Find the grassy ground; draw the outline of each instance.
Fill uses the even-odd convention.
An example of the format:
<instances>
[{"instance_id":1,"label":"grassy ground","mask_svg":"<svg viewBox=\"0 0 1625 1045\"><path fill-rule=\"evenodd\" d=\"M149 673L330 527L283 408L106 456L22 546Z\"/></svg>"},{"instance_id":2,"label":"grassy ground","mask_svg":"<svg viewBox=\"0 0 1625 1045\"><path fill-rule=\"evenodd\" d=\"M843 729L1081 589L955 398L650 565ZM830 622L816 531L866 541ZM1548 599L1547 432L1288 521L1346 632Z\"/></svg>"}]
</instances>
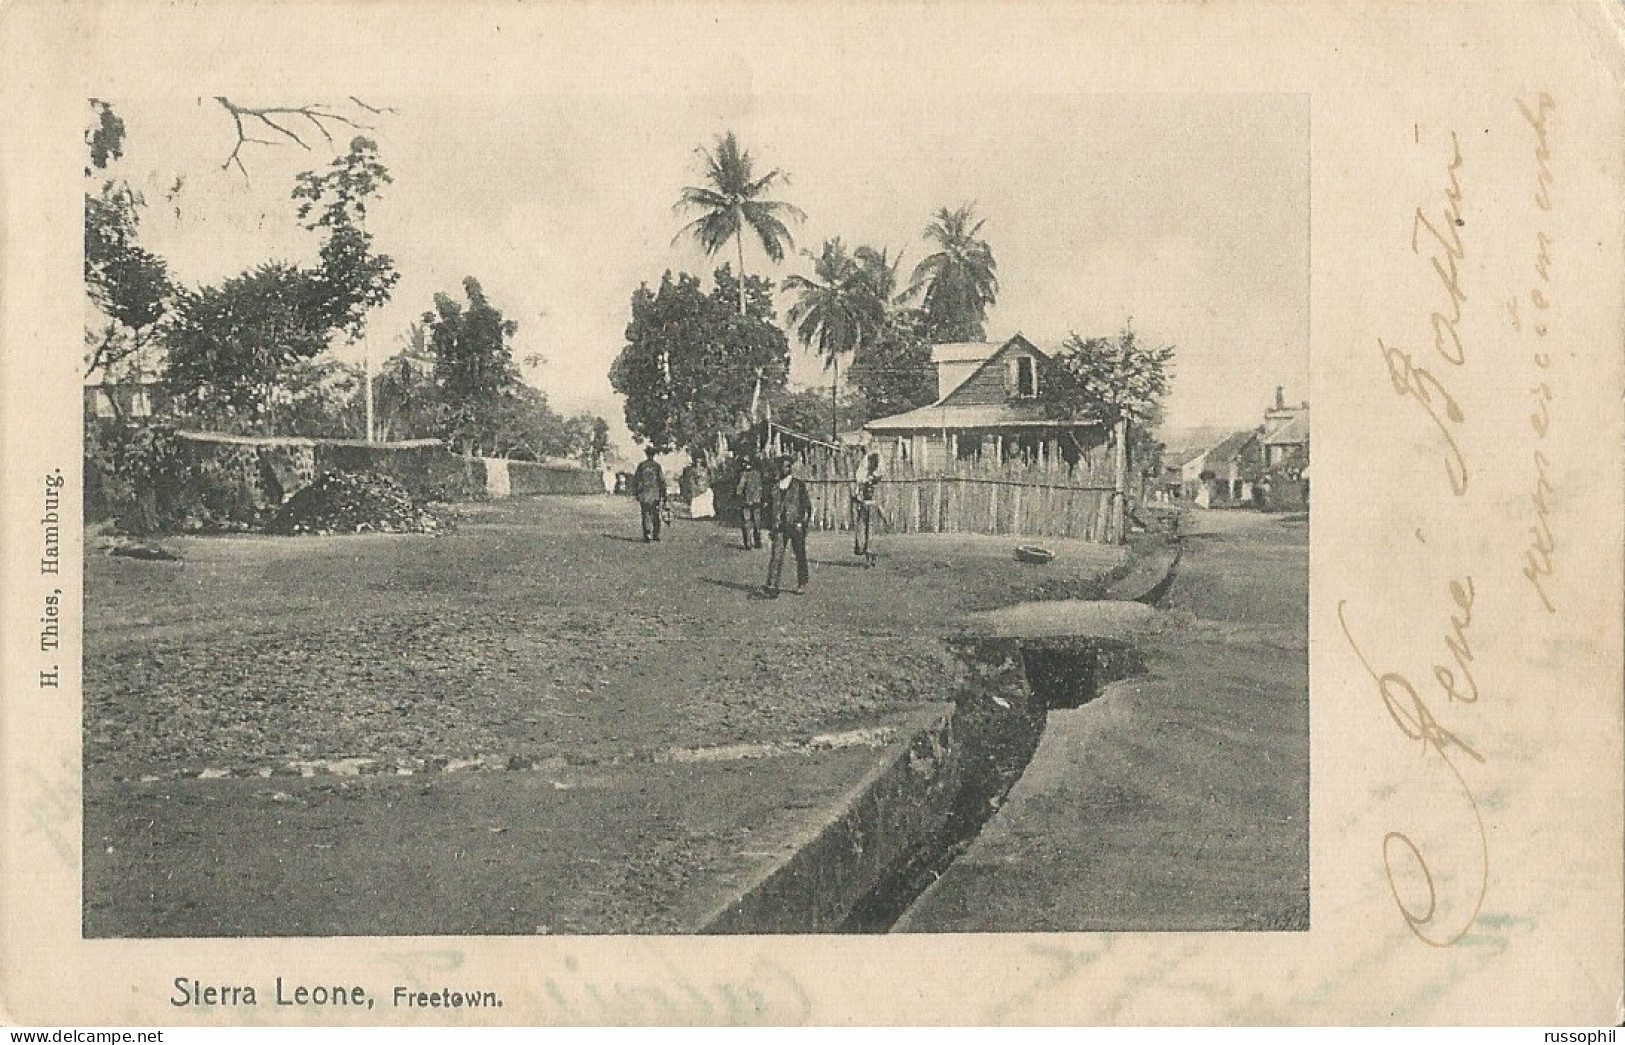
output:
<instances>
[{"instance_id":1,"label":"grassy ground","mask_svg":"<svg viewBox=\"0 0 1625 1045\"><path fill-rule=\"evenodd\" d=\"M659 546L640 542L635 504L620 498L539 498L463 508L455 534L305 538L189 538L170 541L179 563L109 558L93 540L87 548L85 686L86 934L137 935L532 931L541 923L577 931L662 930L739 868L738 852L772 853L749 833L784 839L873 763L870 748L754 762L741 776L752 799L696 770L684 778L656 760L676 749L793 742L818 734L894 724L938 698L957 663L939 640L966 612L1027 598L1087 594L1122 553L1075 542L1055 542L1057 562L1036 568L1012 560L1018 538L904 537L883 541L879 568L861 570L842 534L813 534L810 593L769 602L751 597L765 576L765 553L740 550L735 534L706 522L679 522ZM546 771L297 779L295 764L361 758L392 771L476 758ZM575 854L538 887L538 853ZM649 787L687 797L661 821ZM579 786L574 774L605 766L593 786ZM251 774L248 779L195 779L205 771Z\"/></svg>"}]
</instances>

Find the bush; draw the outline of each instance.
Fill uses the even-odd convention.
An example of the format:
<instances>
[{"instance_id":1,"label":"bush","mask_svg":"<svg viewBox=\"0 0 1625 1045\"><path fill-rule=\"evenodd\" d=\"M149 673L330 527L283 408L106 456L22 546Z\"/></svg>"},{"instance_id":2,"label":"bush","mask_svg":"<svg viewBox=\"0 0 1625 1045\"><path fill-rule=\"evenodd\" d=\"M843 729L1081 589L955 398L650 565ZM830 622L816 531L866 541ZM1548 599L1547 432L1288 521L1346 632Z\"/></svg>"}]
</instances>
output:
<instances>
[{"instance_id":1,"label":"bush","mask_svg":"<svg viewBox=\"0 0 1625 1045\"><path fill-rule=\"evenodd\" d=\"M288 535L375 532L433 532L439 528L438 521L393 478L375 473L350 473L327 471L319 475L315 481L289 498L267 526L268 532Z\"/></svg>"}]
</instances>

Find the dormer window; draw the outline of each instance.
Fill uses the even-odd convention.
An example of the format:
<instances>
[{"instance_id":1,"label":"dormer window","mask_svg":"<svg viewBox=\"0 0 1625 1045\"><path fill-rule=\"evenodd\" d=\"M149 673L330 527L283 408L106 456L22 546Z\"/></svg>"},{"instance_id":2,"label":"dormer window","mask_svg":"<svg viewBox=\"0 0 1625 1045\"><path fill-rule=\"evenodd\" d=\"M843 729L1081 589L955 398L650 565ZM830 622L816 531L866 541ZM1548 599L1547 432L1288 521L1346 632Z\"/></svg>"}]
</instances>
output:
<instances>
[{"instance_id":1,"label":"dormer window","mask_svg":"<svg viewBox=\"0 0 1625 1045\"><path fill-rule=\"evenodd\" d=\"M1037 394L1037 372L1034 358L1030 356L1017 356L1013 362L1013 379L1014 393L1017 398L1035 398Z\"/></svg>"}]
</instances>

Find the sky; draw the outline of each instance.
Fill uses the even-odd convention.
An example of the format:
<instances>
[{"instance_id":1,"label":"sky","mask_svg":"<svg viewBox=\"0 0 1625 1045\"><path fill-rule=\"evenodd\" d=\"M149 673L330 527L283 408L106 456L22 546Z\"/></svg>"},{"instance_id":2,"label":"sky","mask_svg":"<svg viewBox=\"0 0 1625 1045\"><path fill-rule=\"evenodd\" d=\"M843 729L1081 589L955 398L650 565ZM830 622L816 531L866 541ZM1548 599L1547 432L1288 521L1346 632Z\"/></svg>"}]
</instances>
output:
<instances>
[{"instance_id":1,"label":"sky","mask_svg":"<svg viewBox=\"0 0 1625 1045\"><path fill-rule=\"evenodd\" d=\"M1020 332L1044 348L1070 334L1113 334L1131 317L1139 336L1178 347L1166 428L1255 426L1280 384L1291 402L1308 396L1308 105L1297 95L890 95L842 90L838 82L817 94L769 96L750 94L364 98L395 111L374 116L344 102L333 108L370 125L365 132L336 127L336 142L244 146L246 173L222 167L236 139L229 116L212 98L109 98L128 126L127 151L114 170L142 190L148 203L140 236L187 286L215 282L268 259L313 262L318 238L298 227L290 194L297 171L326 167L356 132L373 137L395 180L368 218L377 249L392 256L402 276L390 303L369 315L368 347L374 366L399 349L408 325L471 274L518 328L514 357L543 356L525 375L561 410L609 417L623 451L630 448L621 405L606 376L623 343L632 291L671 270L708 274L734 253L710 259L679 233L686 219L672 208L683 187L703 181L699 148L732 129L763 171L778 167L789 176L776 195L806 211L795 246L815 251L829 236L901 252L905 276L927 251L921 232L937 208L973 202L998 263L999 294L986 322L991 341ZM750 242L744 264L751 273L810 274L811 262L797 253L775 266ZM824 385L822 362L792 341L791 385ZM306 99L243 97L241 105L274 105Z\"/></svg>"}]
</instances>

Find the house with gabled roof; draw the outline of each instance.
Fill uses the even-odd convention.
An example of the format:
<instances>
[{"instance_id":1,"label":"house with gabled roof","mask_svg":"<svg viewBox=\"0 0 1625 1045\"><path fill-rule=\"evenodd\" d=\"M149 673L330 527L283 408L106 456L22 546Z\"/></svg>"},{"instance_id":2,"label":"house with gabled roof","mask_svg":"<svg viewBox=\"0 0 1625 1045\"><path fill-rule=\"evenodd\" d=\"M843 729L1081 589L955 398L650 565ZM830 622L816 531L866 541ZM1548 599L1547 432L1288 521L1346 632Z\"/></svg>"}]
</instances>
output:
<instances>
[{"instance_id":1,"label":"house with gabled roof","mask_svg":"<svg viewBox=\"0 0 1625 1045\"><path fill-rule=\"evenodd\" d=\"M1282 388L1277 388L1274 406L1265 411L1263 424L1252 430L1232 433L1204 448L1181 456L1176 469L1169 467L1167 483L1176 498L1201 506L1251 506L1274 510L1286 510L1304 506L1307 494L1306 476L1309 454L1309 408L1307 402L1292 406L1286 405Z\"/></svg>"},{"instance_id":2,"label":"house with gabled roof","mask_svg":"<svg viewBox=\"0 0 1625 1045\"><path fill-rule=\"evenodd\" d=\"M1285 407L1283 390L1278 387L1275 407L1266 412L1264 425L1261 431L1261 444L1264 449L1264 464L1266 468L1277 469L1296 463L1307 466L1310 439L1309 408L1307 402L1295 407Z\"/></svg>"},{"instance_id":3,"label":"house with gabled roof","mask_svg":"<svg viewBox=\"0 0 1625 1045\"><path fill-rule=\"evenodd\" d=\"M1256 430L1231 433L1217 443L1186 458L1179 464L1179 479L1182 499L1206 507L1217 504L1250 503L1253 499L1253 484L1260 474L1261 451Z\"/></svg>"},{"instance_id":4,"label":"house with gabled roof","mask_svg":"<svg viewBox=\"0 0 1625 1045\"><path fill-rule=\"evenodd\" d=\"M931 347L937 378L937 399L930 404L899 414L870 420L864 427L874 449L890 462L928 469L956 461L979 459L1001 463L1011 460L1076 463L1083 452L1106 441L1106 426L1095 420L1058 420L1049 416L1040 396L1050 382L1066 380L1065 374L1049 355L1019 333L1005 341L938 344Z\"/></svg>"}]
</instances>

